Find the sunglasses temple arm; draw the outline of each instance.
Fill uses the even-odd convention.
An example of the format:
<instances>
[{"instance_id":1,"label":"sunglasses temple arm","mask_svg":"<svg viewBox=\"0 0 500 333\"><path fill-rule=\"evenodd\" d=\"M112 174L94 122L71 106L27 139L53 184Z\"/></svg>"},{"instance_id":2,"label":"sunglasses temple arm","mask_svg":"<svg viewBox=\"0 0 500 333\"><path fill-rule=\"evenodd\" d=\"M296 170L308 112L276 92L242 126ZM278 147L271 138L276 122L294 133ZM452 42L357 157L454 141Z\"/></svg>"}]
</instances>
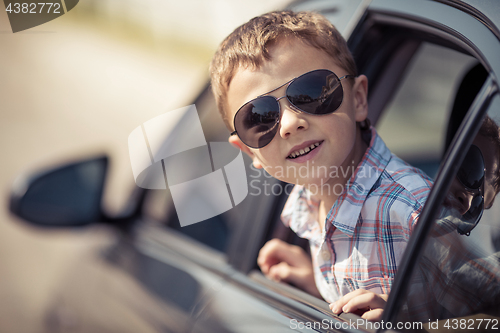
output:
<instances>
[{"instance_id":1,"label":"sunglasses temple arm","mask_svg":"<svg viewBox=\"0 0 500 333\"><path fill-rule=\"evenodd\" d=\"M342 79L349 78L356 78L356 75L345 75L341 77L340 76L339 81L341 81Z\"/></svg>"}]
</instances>

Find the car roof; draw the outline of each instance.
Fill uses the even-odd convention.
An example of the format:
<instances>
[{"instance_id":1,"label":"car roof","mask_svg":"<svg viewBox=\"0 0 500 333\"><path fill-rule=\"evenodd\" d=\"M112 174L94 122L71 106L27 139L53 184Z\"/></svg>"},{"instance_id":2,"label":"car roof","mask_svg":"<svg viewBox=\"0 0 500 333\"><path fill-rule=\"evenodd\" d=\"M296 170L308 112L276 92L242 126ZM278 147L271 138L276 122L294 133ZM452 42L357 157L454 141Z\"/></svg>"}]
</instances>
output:
<instances>
[{"instance_id":1,"label":"car roof","mask_svg":"<svg viewBox=\"0 0 500 333\"><path fill-rule=\"evenodd\" d=\"M433 0L436 2L444 3L457 8L471 12L481 21L487 25L494 33L500 40L500 2L497 0Z\"/></svg>"}]
</instances>

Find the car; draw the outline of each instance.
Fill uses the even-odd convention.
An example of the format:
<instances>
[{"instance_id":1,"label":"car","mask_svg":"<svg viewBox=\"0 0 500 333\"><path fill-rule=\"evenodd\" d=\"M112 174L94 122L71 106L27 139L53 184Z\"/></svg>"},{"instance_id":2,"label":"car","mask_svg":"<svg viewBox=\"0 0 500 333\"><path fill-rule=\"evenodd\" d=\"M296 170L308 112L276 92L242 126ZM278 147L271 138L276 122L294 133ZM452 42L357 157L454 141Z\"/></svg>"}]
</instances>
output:
<instances>
[{"instance_id":1,"label":"car","mask_svg":"<svg viewBox=\"0 0 500 333\"><path fill-rule=\"evenodd\" d=\"M278 238L307 249L307 244L279 221L290 187L251 167L251 160L243 158L250 187L246 198L223 213L183 227L170 189L152 189L136 186L123 213L110 217L102 208L101 199L107 175L108 156L94 156L23 176L11 190L10 209L13 214L34 225L49 228L79 228L93 224L104 224L116 231L116 240L75 263L65 281L60 285L46 314L44 331L51 332L329 332L390 330L449 329L468 331L472 329L497 330L500 326L500 201L493 200L500 189L500 148L499 141L500 104L498 84L500 73L500 3L496 0L327 0L292 1L288 9L318 11L334 23L347 40L360 72L369 78L369 118L393 153L427 173L435 182L404 254L381 322L365 322L356 314L333 315L326 302L289 285L269 280L260 272L256 261L259 250L269 239ZM208 85L194 101L207 142L227 141L228 133L220 119ZM237 152L227 150L233 159Z\"/></svg>"}]
</instances>

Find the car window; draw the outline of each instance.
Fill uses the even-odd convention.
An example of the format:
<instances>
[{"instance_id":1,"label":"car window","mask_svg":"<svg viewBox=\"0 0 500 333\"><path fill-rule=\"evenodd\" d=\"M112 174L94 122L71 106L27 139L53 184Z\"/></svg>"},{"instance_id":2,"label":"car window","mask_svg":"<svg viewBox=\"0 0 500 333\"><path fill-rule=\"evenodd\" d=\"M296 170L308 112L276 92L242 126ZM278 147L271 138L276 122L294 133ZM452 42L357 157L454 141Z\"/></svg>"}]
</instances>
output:
<instances>
[{"instance_id":1,"label":"car window","mask_svg":"<svg viewBox=\"0 0 500 333\"><path fill-rule=\"evenodd\" d=\"M434 177L438 169L444 150L446 132L451 104L458 84L467 69L476 61L473 57L439 45L423 42L411 60L407 69L396 93L392 100L377 122L377 130L391 151L406 161L426 172L429 176Z\"/></svg>"},{"instance_id":2,"label":"car window","mask_svg":"<svg viewBox=\"0 0 500 333\"><path fill-rule=\"evenodd\" d=\"M453 178L449 189L439 210L438 217L432 225L421 253L413 271L404 299L404 305L398 315L398 321L421 321L434 328L449 329L473 329L494 330L500 327L500 200L496 200L500 187L500 99L497 95L493 100L471 144L465 145L459 149L466 152L465 156ZM470 71L481 70L485 74L474 80L466 80L466 89L458 91L458 111L453 107L451 118L462 120L473 98L465 101L459 97L466 91L477 90L477 85L485 81L487 72L480 66L475 66Z\"/></svg>"}]
</instances>

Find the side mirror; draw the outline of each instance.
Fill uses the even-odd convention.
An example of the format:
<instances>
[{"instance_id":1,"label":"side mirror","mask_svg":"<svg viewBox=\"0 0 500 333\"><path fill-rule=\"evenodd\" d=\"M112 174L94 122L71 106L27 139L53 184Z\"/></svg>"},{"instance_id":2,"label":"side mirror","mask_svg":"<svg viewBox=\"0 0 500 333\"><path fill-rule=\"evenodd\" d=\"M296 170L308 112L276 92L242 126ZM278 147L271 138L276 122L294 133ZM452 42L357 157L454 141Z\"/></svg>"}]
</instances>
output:
<instances>
[{"instance_id":1,"label":"side mirror","mask_svg":"<svg viewBox=\"0 0 500 333\"><path fill-rule=\"evenodd\" d=\"M10 211L17 216L38 226L55 227L64 227L81 226L96 222L104 218L101 206L101 202L108 165L108 156L99 157L76 162L26 176L21 176L15 183L11 191L10 204Z\"/></svg>"}]
</instances>

